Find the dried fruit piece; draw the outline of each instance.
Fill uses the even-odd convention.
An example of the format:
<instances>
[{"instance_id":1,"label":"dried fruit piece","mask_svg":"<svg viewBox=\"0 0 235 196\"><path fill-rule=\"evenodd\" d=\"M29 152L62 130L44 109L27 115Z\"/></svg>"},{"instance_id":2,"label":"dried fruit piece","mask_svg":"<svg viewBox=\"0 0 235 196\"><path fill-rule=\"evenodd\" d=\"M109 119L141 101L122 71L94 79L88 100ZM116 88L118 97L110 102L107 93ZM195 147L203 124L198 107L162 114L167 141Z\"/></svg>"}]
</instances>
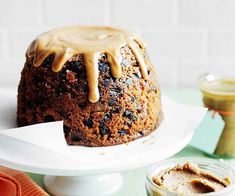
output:
<instances>
[{"instance_id":1,"label":"dried fruit piece","mask_svg":"<svg viewBox=\"0 0 235 196\"><path fill-rule=\"evenodd\" d=\"M99 62L98 65L99 71L107 72L110 68L108 63L106 62Z\"/></svg>"},{"instance_id":2,"label":"dried fruit piece","mask_svg":"<svg viewBox=\"0 0 235 196\"><path fill-rule=\"evenodd\" d=\"M78 136L76 135L73 136L72 136L71 140L75 142L77 142L83 139Z\"/></svg>"},{"instance_id":3,"label":"dried fruit piece","mask_svg":"<svg viewBox=\"0 0 235 196\"><path fill-rule=\"evenodd\" d=\"M72 71L66 70L66 78L68 82L73 83L77 81L77 80L74 73Z\"/></svg>"},{"instance_id":4,"label":"dried fruit piece","mask_svg":"<svg viewBox=\"0 0 235 196\"><path fill-rule=\"evenodd\" d=\"M65 134L68 134L70 131L71 130L68 126L64 125L63 124L63 129Z\"/></svg>"},{"instance_id":5,"label":"dried fruit piece","mask_svg":"<svg viewBox=\"0 0 235 196\"><path fill-rule=\"evenodd\" d=\"M115 114L120 113L121 109L121 107L119 107L115 108L113 111L112 109L112 113L117 113Z\"/></svg>"},{"instance_id":6,"label":"dried fruit piece","mask_svg":"<svg viewBox=\"0 0 235 196\"><path fill-rule=\"evenodd\" d=\"M89 120L84 119L83 121L84 125L90 127L88 128L92 128L94 123L93 122L92 118L87 119Z\"/></svg>"},{"instance_id":7,"label":"dried fruit piece","mask_svg":"<svg viewBox=\"0 0 235 196\"><path fill-rule=\"evenodd\" d=\"M109 135L110 133L110 131L106 124L102 121L101 120L99 128L99 132L101 136Z\"/></svg>"},{"instance_id":8,"label":"dried fruit piece","mask_svg":"<svg viewBox=\"0 0 235 196\"><path fill-rule=\"evenodd\" d=\"M108 101L108 105L111 106L117 105L116 104L116 99L114 98L110 98Z\"/></svg>"},{"instance_id":9,"label":"dried fruit piece","mask_svg":"<svg viewBox=\"0 0 235 196\"><path fill-rule=\"evenodd\" d=\"M111 88L109 91L110 95L117 96L119 96L121 94L122 90L120 87L113 87L115 88Z\"/></svg>"},{"instance_id":10,"label":"dried fruit piece","mask_svg":"<svg viewBox=\"0 0 235 196\"><path fill-rule=\"evenodd\" d=\"M133 73L133 76L139 79L143 76L141 75L140 71L139 71L135 73Z\"/></svg>"},{"instance_id":11,"label":"dried fruit piece","mask_svg":"<svg viewBox=\"0 0 235 196\"><path fill-rule=\"evenodd\" d=\"M128 130L122 129L117 132L121 135L126 135L128 132Z\"/></svg>"},{"instance_id":12,"label":"dried fruit piece","mask_svg":"<svg viewBox=\"0 0 235 196\"><path fill-rule=\"evenodd\" d=\"M44 118L44 122L53 122L55 120L53 116L51 115L46 115Z\"/></svg>"},{"instance_id":13,"label":"dried fruit piece","mask_svg":"<svg viewBox=\"0 0 235 196\"><path fill-rule=\"evenodd\" d=\"M133 113L133 112L129 110L125 110L123 114L123 116L129 119L129 120L136 121L137 119L137 118Z\"/></svg>"},{"instance_id":14,"label":"dried fruit piece","mask_svg":"<svg viewBox=\"0 0 235 196\"><path fill-rule=\"evenodd\" d=\"M108 121L111 120L112 116L110 113L108 113L104 115L104 121Z\"/></svg>"}]
</instances>

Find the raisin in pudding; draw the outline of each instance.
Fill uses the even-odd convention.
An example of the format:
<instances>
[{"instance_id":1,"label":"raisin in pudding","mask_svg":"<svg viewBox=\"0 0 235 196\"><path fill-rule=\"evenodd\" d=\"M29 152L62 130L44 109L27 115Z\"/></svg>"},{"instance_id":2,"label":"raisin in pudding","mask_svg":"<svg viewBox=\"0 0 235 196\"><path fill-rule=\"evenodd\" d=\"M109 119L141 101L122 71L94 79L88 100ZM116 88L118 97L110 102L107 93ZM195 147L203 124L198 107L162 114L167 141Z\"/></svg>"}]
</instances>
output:
<instances>
[{"instance_id":1,"label":"raisin in pudding","mask_svg":"<svg viewBox=\"0 0 235 196\"><path fill-rule=\"evenodd\" d=\"M126 143L147 135L154 131L159 125L161 121L161 104L160 93L155 72L147 54L146 48L142 40L136 35L124 30L108 27L84 26L73 26L55 29L40 35L31 43L26 53L26 62L21 74L21 78L18 89L18 102L17 121L19 126L23 126L38 123L63 120L65 137L68 145L105 146Z\"/></svg>"}]
</instances>

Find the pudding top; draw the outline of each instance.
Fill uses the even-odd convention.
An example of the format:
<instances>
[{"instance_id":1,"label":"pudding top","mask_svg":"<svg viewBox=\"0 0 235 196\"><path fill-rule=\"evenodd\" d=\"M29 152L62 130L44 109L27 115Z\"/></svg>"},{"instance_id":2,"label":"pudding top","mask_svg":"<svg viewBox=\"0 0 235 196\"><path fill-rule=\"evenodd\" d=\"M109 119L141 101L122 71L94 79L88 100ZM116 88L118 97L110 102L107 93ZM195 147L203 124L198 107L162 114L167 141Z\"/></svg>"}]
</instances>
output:
<instances>
[{"instance_id":1,"label":"pudding top","mask_svg":"<svg viewBox=\"0 0 235 196\"><path fill-rule=\"evenodd\" d=\"M68 61L73 55L82 54L85 62L89 91L89 101L93 103L99 101L98 78L99 74L98 67L98 61L100 54L106 54L109 62L112 75L116 78L121 77L122 71L121 64L122 56L121 58L120 48L126 45L128 45L135 57L140 68L143 78L147 79L147 67L143 56L141 50L145 47L142 40L136 35L130 32L123 30L110 27L92 26L72 26L68 27L63 27L49 31L38 36L30 45L26 53L27 58L34 58L33 64L36 67L40 66L47 57L52 54L55 56L52 65L52 70L56 72L60 71L67 60Z\"/></svg>"}]
</instances>

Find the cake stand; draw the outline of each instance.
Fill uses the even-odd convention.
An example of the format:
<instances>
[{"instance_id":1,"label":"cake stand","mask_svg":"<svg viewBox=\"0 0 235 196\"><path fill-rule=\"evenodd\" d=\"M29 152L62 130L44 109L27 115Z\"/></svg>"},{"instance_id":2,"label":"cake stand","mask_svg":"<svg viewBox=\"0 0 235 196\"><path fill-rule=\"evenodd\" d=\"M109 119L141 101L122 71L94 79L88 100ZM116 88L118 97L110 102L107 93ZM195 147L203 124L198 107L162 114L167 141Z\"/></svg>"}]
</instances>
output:
<instances>
[{"instance_id":1,"label":"cake stand","mask_svg":"<svg viewBox=\"0 0 235 196\"><path fill-rule=\"evenodd\" d=\"M173 155L178 152L188 144L192 137L194 131L201 121L206 113L206 109L199 107L190 107L183 105L177 104L165 97L163 99L163 106L165 114L164 121L158 129L150 135L130 143L108 147L99 147L95 148L87 147L69 147L69 153L51 148L43 146L38 142L33 142L19 138L19 128L8 130L5 129L15 127L13 121L11 123L6 119L14 120L12 116L15 112L15 93L2 93L0 88L0 119L5 119L5 121L0 121L0 129L4 129L0 133L0 164L11 168L23 171L46 175L44 179L45 188L53 195L70 196L77 196L81 195L88 196L113 195L118 192L122 185L122 176L120 172L144 167L165 159ZM30 126L32 138L38 126ZM53 137L48 139L53 142Z\"/></svg>"},{"instance_id":2,"label":"cake stand","mask_svg":"<svg viewBox=\"0 0 235 196\"><path fill-rule=\"evenodd\" d=\"M127 145L123 145L115 146L113 152L108 152L107 155L101 151L100 157L93 158L88 156L82 158L84 162L80 165L79 161L55 152L6 136L0 135L0 163L5 166L23 171L46 175L44 179L45 188L53 195L61 195L65 196L80 195L84 196L95 195L108 195L113 194L120 189L122 182L122 175L118 172L144 167L165 159L173 155L179 151L185 146L187 145L191 138L193 133L189 132L186 136L178 139L179 140L172 141L167 145L162 145L162 147L155 149L141 148L146 145L152 146L153 145L150 140L145 142L149 144L143 144L139 143L135 149L133 149ZM123 156L123 158L116 156L116 152L120 152L122 150L128 156ZM87 162L87 167L85 166L85 162ZM179 131L177 134L181 134Z\"/></svg>"}]
</instances>

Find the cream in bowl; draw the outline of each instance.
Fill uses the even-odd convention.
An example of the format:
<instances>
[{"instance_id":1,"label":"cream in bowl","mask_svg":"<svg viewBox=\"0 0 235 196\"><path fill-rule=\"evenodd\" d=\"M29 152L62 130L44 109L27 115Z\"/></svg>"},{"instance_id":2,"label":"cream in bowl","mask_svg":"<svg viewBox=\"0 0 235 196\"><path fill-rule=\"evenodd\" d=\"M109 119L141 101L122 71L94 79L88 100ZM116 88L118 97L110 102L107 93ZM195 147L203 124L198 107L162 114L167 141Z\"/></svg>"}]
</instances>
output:
<instances>
[{"instance_id":1,"label":"cream in bowl","mask_svg":"<svg viewBox=\"0 0 235 196\"><path fill-rule=\"evenodd\" d=\"M147 176L146 185L146 189L149 196L158 196L171 195L175 196L182 195L227 195L235 195L235 187L234 183L235 173L234 169L228 165L220 161L216 160L207 159L183 158L174 159L165 161L158 164L150 170Z\"/></svg>"}]
</instances>

